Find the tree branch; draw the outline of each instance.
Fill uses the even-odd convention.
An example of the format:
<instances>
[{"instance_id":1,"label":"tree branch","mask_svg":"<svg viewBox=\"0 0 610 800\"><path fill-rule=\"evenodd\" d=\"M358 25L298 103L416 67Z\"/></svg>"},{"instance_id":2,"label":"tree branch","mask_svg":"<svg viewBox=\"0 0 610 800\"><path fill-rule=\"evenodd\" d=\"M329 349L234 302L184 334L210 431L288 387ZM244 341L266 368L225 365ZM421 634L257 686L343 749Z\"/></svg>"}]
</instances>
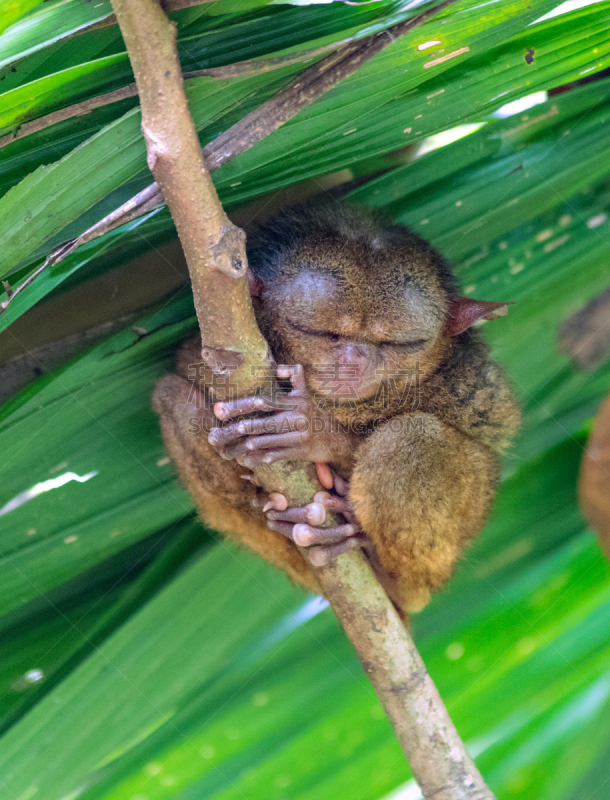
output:
<instances>
[{"instance_id":1,"label":"tree branch","mask_svg":"<svg viewBox=\"0 0 610 800\"><path fill-rule=\"evenodd\" d=\"M248 292L243 232L229 223L205 166L187 104L175 44L175 29L154 0L111 0L134 70L142 105L142 124L147 143L149 164L166 199L177 228L189 268L203 342L202 356L212 369L229 372L243 393L256 389L260 365L271 367L270 352L256 324ZM361 553L346 553L316 573L330 603L345 628L382 703L425 797L439 800L489 800L493 797L464 747L410 637ZM256 473L267 489L286 493L292 505L309 501L317 489L310 464L274 465ZM298 86L294 85L289 105L299 103ZM246 125L243 136L253 139L256 131Z\"/></svg>"}]
</instances>

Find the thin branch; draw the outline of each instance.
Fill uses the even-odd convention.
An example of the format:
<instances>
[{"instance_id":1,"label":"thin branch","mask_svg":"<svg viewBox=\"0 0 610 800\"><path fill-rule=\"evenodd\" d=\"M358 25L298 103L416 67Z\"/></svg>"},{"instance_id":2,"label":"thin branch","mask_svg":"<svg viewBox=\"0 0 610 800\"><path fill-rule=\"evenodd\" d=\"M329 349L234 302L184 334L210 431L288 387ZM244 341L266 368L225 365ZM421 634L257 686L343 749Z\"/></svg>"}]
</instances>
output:
<instances>
[{"instance_id":1,"label":"thin branch","mask_svg":"<svg viewBox=\"0 0 610 800\"><path fill-rule=\"evenodd\" d=\"M186 81L202 77L208 77L219 80L263 74L291 64L308 62L352 40L345 39L317 48L312 48L269 58L251 59L221 67L210 68L184 73L183 76ZM23 124L0 139L0 149L11 143L64 121L89 114L95 110L138 95L136 84L132 83L124 87L63 108Z\"/></svg>"},{"instance_id":2,"label":"thin branch","mask_svg":"<svg viewBox=\"0 0 610 800\"><path fill-rule=\"evenodd\" d=\"M13 142L61 122L77 117L86 115L99 108L137 95L137 90L135 82L117 90L97 96L45 115L22 125L10 133L0 138L0 149Z\"/></svg>"},{"instance_id":3,"label":"thin branch","mask_svg":"<svg viewBox=\"0 0 610 800\"><path fill-rule=\"evenodd\" d=\"M208 3L214 0L164 0L163 5L166 13L189 8Z\"/></svg>"},{"instance_id":4,"label":"thin branch","mask_svg":"<svg viewBox=\"0 0 610 800\"><path fill-rule=\"evenodd\" d=\"M61 261L76 249L80 243L79 238L65 241L56 246L47 257L41 266L40 266L23 281L18 287L13 290L8 281L1 281L7 294L7 300L0 303L0 314L4 312L10 303L47 268Z\"/></svg>"},{"instance_id":5,"label":"thin branch","mask_svg":"<svg viewBox=\"0 0 610 800\"><path fill-rule=\"evenodd\" d=\"M292 64L306 62L344 45L352 41L353 37L349 37L317 48L310 48L277 56L246 60L225 66L205 69L183 73L185 80L205 76L211 77L215 79L225 79L262 74Z\"/></svg>"},{"instance_id":6,"label":"thin branch","mask_svg":"<svg viewBox=\"0 0 610 800\"><path fill-rule=\"evenodd\" d=\"M72 253L80 246L113 230L120 226L140 217L161 204L157 183L153 183L136 195L123 205L75 238L63 242L55 246L42 264L31 273L17 288L9 290L5 289L8 298L0 303L0 315L4 312L12 301L45 270L59 263Z\"/></svg>"},{"instance_id":7,"label":"thin branch","mask_svg":"<svg viewBox=\"0 0 610 800\"><path fill-rule=\"evenodd\" d=\"M275 96L254 110L203 148L203 153L207 167L211 171L245 151L286 123L302 110L327 92L398 38L421 25L458 0L445 0L438 5L406 21L342 47L306 70ZM162 194L157 184L153 183L78 237L78 245L106 233L121 225L136 219L164 202ZM9 302L9 298L0 309L1 314ZM57 264L61 258L52 261Z\"/></svg>"},{"instance_id":8,"label":"thin branch","mask_svg":"<svg viewBox=\"0 0 610 800\"><path fill-rule=\"evenodd\" d=\"M178 231L192 279L194 298L202 335L202 357L214 371L220 361L244 394L256 389L261 363L270 366L270 352L257 327L248 291L243 233L228 221L203 160L193 122L190 118L175 46L175 30L158 6L150 0L112 0L134 71L141 98L143 129L147 143L149 164L165 196ZM468 754L409 635L362 554L353 552L338 557L332 565L315 570L320 584L348 634L394 728L399 741L425 797L440 800L494 800L491 793ZM266 489L286 493L291 505L304 505L318 489L310 464L273 464L255 472Z\"/></svg>"}]
</instances>

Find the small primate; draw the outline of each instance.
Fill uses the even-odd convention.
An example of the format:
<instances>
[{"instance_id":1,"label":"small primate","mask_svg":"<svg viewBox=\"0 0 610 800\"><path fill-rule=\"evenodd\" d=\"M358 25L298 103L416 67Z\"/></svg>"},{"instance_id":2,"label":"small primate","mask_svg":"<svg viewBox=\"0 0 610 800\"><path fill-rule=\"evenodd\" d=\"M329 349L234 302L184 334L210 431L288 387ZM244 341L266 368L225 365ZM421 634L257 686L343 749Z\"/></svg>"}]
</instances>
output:
<instances>
[{"instance_id":1,"label":"small primate","mask_svg":"<svg viewBox=\"0 0 610 800\"><path fill-rule=\"evenodd\" d=\"M500 474L499 456L519 427L519 412L502 368L492 360L473 322L505 313L505 305L458 297L455 277L445 259L425 241L402 226L388 224L370 211L327 203L286 209L249 237L247 247L251 293L257 321L277 364L277 378L287 386L282 394L215 401L208 394L214 375L201 365L201 340L189 341L178 353L177 374L164 376L153 395L165 442L207 525L237 539L315 593L321 590L308 562L320 566L349 549L362 547L402 616L422 609L429 601L431 592L445 584L459 555L485 523ZM289 508L283 495L263 493L251 471L255 466L282 460L314 462L323 489L306 508ZM323 527L327 511L338 513L340 524ZM306 558L295 545L308 548Z\"/></svg>"}]
</instances>

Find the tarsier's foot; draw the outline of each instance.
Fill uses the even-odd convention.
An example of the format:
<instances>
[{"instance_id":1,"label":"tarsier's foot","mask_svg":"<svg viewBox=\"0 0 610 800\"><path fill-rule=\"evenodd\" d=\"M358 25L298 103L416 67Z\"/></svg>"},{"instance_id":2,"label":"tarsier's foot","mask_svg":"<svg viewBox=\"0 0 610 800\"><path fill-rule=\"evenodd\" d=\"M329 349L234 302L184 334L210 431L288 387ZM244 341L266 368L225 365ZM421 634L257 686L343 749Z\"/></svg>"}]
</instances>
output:
<instances>
[{"instance_id":1,"label":"tarsier's foot","mask_svg":"<svg viewBox=\"0 0 610 800\"><path fill-rule=\"evenodd\" d=\"M354 514L351 504L346 496L347 492L347 485L337 476L334 490L341 489L343 494L332 495L325 491L319 492L315 495L313 502L302 508L288 508L285 496L276 493L270 494L262 508L267 517L269 528L289 537L299 546L308 548L308 556L313 566L323 566L337 556L350 550L371 546L371 542L364 533ZM345 520L345 524L329 527L321 527L325 520L328 511L341 514Z\"/></svg>"},{"instance_id":2,"label":"tarsier's foot","mask_svg":"<svg viewBox=\"0 0 610 800\"><path fill-rule=\"evenodd\" d=\"M308 548L309 559L314 566L324 566L334 558L349 550L363 548L382 586L405 620L405 614L418 613L430 603L430 591L425 587L399 587L398 582L385 571L379 562L373 542L364 533L354 514L353 508L348 498L349 484L333 472L326 464L316 463L316 469L320 482L337 493L333 495L326 491L317 492L312 503L302 508L288 508L287 498L279 493L266 494L261 491L254 504L266 514L269 528L286 536L300 546ZM346 524L324 528L319 527L325 521L327 510L343 515ZM259 485L255 476L243 475L242 477Z\"/></svg>"},{"instance_id":3,"label":"tarsier's foot","mask_svg":"<svg viewBox=\"0 0 610 800\"><path fill-rule=\"evenodd\" d=\"M326 509L321 491L307 507L290 509L283 511L267 510L268 527L291 538L297 545L308 548L308 556L313 566L323 566L342 553L363 547L370 543L358 524L349 523L328 527L318 527L325 521Z\"/></svg>"}]
</instances>

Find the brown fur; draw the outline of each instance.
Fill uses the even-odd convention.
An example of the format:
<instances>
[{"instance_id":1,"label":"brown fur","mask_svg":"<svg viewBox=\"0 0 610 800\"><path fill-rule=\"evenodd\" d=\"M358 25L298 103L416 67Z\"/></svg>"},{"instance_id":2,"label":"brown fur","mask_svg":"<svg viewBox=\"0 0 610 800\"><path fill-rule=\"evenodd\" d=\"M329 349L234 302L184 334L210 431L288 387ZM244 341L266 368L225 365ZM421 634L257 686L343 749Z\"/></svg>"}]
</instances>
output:
<instances>
[{"instance_id":1,"label":"brown fur","mask_svg":"<svg viewBox=\"0 0 610 800\"><path fill-rule=\"evenodd\" d=\"M349 426L350 455L331 465L351 481L350 496L360 523L375 545L377 558L397 589L396 603L402 610L417 611L428 602L430 591L443 586L463 548L484 525L499 477L499 456L519 427L519 413L501 367L489 359L487 348L476 331L469 330L452 338L443 333L450 297L457 292L450 266L426 243L400 226L388 226L369 213L331 205L286 211L254 235L248 243L248 256L259 285L255 302L256 317L278 363L303 364L309 385L312 366L330 359L345 342L355 342L372 358L379 356L393 372L382 393L349 400L324 399L320 406L337 422ZM198 341L188 343L178 356L177 375L166 376L157 387L154 399L166 444L206 523L243 543L314 592L320 589L305 560L290 539L268 530L264 514L252 505L258 490L239 476L249 471L232 461L224 461L208 442L206 432L192 433L192 420L203 413L194 406L189 365L200 361ZM410 346L421 339L426 346Z\"/></svg>"}]
</instances>

